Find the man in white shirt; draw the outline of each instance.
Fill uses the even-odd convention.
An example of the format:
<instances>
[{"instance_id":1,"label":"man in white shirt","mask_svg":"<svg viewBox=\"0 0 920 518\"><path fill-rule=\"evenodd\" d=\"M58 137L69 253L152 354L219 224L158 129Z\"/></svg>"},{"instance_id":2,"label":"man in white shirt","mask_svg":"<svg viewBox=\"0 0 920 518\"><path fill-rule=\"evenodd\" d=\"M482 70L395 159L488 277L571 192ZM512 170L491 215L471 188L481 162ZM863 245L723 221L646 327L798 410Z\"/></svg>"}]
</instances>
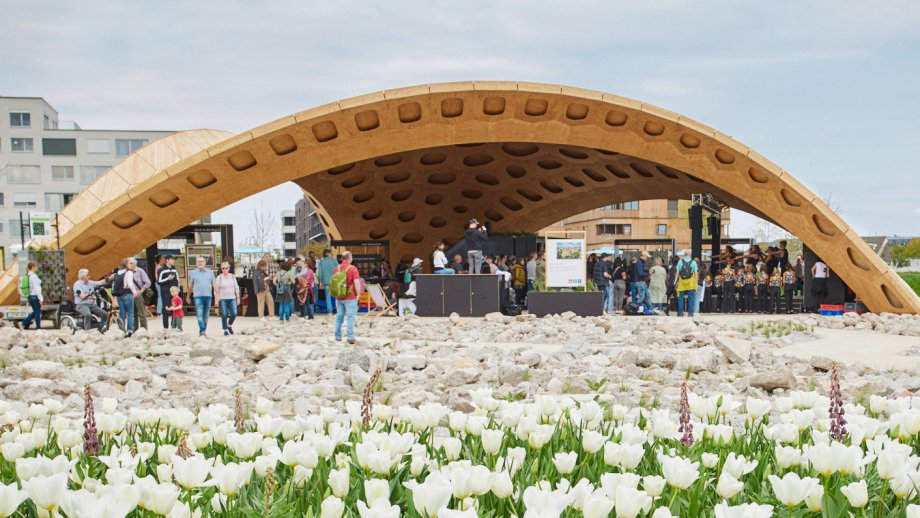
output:
<instances>
[{"instance_id":1,"label":"man in white shirt","mask_svg":"<svg viewBox=\"0 0 920 518\"><path fill-rule=\"evenodd\" d=\"M815 301L814 309L820 308L820 306L825 300L828 294L827 281L831 273L829 268L823 261L819 260L813 264L811 271L813 278L811 289L811 291Z\"/></svg>"}]
</instances>

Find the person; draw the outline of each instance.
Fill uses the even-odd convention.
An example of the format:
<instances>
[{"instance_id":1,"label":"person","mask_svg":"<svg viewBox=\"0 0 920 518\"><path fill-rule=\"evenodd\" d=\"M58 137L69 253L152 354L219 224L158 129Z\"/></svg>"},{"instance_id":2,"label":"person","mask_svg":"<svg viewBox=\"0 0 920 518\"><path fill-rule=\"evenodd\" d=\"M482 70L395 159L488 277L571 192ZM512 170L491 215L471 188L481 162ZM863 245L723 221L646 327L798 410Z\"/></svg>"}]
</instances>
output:
<instances>
[{"instance_id":1,"label":"person","mask_svg":"<svg viewBox=\"0 0 920 518\"><path fill-rule=\"evenodd\" d=\"M769 308L765 311L774 314L779 313L780 303L780 295L782 283L783 283L781 271L779 268L775 268L769 279Z\"/></svg>"},{"instance_id":2,"label":"person","mask_svg":"<svg viewBox=\"0 0 920 518\"><path fill-rule=\"evenodd\" d=\"M271 281L267 273L267 264L265 260L260 260L253 271L252 275L254 291L256 295L257 303L257 316L262 318L267 306L267 313L269 317L274 317L274 300L270 290Z\"/></svg>"},{"instance_id":3,"label":"person","mask_svg":"<svg viewBox=\"0 0 920 518\"><path fill-rule=\"evenodd\" d=\"M468 252L467 252L469 264L469 273L474 274L480 274L482 269L484 244L487 237L487 232L485 226L480 224L475 218L469 220L468 228L465 233L465 240Z\"/></svg>"},{"instance_id":4,"label":"person","mask_svg":"<svg viewBox=\"0 0 920 518\"><path fill-rule=\"evenodd\" d=\"M33 312L18 324L20 329L28 329L34 320L37 329L41 329L41 306L44 300L41 281L37 273L37 264L34 260L27 263L27 269L26 277L22 282L20 290L22 296L26 297Z\"/></svg>"},{"instance_id":5,"label":"person","mask_svg":"<svg viewBox=\"0 0 920 518\"><path fill-rule=\"evenodd\" d=\"M539 254L538 253L535 264L536 269L536 273L534 281L535 289L545 288L546 284L545 274L546 274L545 252L543 252Z\"/></svg>"},{"instance_id":6,"label":"person","mask_svg":"<svg viewBox=\"0 0 920 518\"><path fill-rule=\"evenodd\" d=\"M206 267L206 259L202 256L196 257L196 268L188 273L189 292L187 295L187 302L191 304L193 298L199 330L199 336L206 336L207 322L212 305L216 307L218 298L215 295L217 291L214 272L210 269Z\"/></svg>"},{"instance_id":7,"label":"person","mask_svg":"<svg viewBox=\"0 0 920 518\"><path fill-rule=\"evenodd\" d=\"M793 313L793 297L798 281L797 276L791 265L787 265L787 268L783 275L783 285L785 304L785 309L787 314Z\"/></svg>"},{"instance_id":8,"label":"person","mask_svg":"<svg viewBox=\"0 0 920 518\"><path fill-rule=\"evenodd\" d=\"M304 273L304 262L303 258L298 256L293 259L293 262L289 270L291 274L290 278L291 286L290 288L292 297L292 315L300 314L303 315L304 310L297 295L299 287L299 276Z\"/></svg>"},{"instance_id":9,"label":"person","mask_svg":"<svg viewBox=\"0 0 920 518\"><path fill-rule=\"evenodd\" d=\"M221 263L221 273L217 276L216 283L216 291L218 297L222 328L225 336L234 333L232 326L236 318L238 306L240 303L240 291L238 282L235 275L229 271L231 267L229 262L225 261Z\"/></svg>"},{"instance_id":10,"label":"person","mask_svg":"<svg viewBox=\"0 0 920 518\"><path fill-rule=\"evenodd\" d=\"M677 288L678 278L678 268L679 258L676 256L671 256L669 262L669 266L667 270L668 275L666 282L667 291L666 296L667 300L665 308L665 316L670 314L671 301L674 300L676 305Z\"/></svg>"},{"instance_id":11,"label":"person","mask_svg":"<svg viewBox=\"0 0 920 518\"><path fill-rule=\"evenodd\" d=\"M597 263L601 258L595 253L591 253L588 257L586 263L586 271L589 275L593 275L594 270Z\"/></svg>"},{"instance_id":12,"label":"person","mask_svg":"<svg viewBox=\"0 0 920 518\"><path fill-rule=\"evenodd\" d=\"M274 280L278 272L278 264L271 257L270 253L264 253L262 259L266 264L266 277L269 283L269 291L270 297L267 298L271 308L271 314L273 315L278 312L277 289L274 284Z\"/></svg>"},{"instance_id":13,"label":"person","mask_svg":"<svg viewBox=\"0 0 920 518\"><path fill-rule=\"evenodd\" d=\"M787 241L783 240L779 242L779 248L774 248L768 253L769 257L767 268L768 274L772 275L774 269L778 268L780 272L784 272L789 265L790 265L787 247Z\"/></svg>"},{"instance_id":14,"label":"person","mask_svg":"<svg viewBox=\"0 0 920 518\"><path fill-rule=\"evenodd\" d=\"M768 306L770 290L769 291L770 281L772 275L767 273L767 264L762 264L757 275L756 293L758 300L758 311L762 313L768 313Z\"/></svg>"},{"instance_id":15,"label":"person","mask_svg":"<svg viewBox=\"0 0 920 518\"><path fill-rule=\"evenodd\" d=\"M735 303L735 276L731 264L727 264L722 271L723 283L722 306L721 311L723 313L735 313L736 306Z\"/></svg>"},{"instance_id":16,"label":"person","mask_svg":"<svg viewBox=\"0 0 920 518\"><path fill-rule=\"evenodd\" d=\"M89 279L89 270L84 268L78 271L78 280L73 284L74 306L76 311L83 316L83 330L89 330L95 327L102 332L104 326L108 318L108 313L97 305L95 301L95 289L105 283L96 282ZM94 315L99 317L99 326L94 326L92 316Z\"/></svg>"},{"instance_id":17,"label":"person","mask_svg":"<svg viewBox=\"0 0 920 518\"><path fill-rule=\"evenodd\" d=\"M707 287L705 271L702 267L702 262L698 257L694 257L693 260L697 267L697 291L692 309L692 314L699 314L701 305L706 293L706 287Z\"/></svg>"},{"instance_id":18,"label":"person","mask_svg":"<svg viewBox=\"0 0 920 518\"><path fill-rule=\"evenodd\" d=\"M481 273L485 274L494 275L498 274L498 268L495 262L495 257L491 255L486 257L485 258L485 262L482 267L482 271Z\"/></svg>"},{"instance_id":19,"label":"person","mask_svg":"<svg viewBox=\"0 0 920 518\"><path fill-rule=\"evenodd\" d=\"M702 265L698 264L701 270L700 281L701 284L697 299L697 305L700 312L712 313L712 286L713 280L712 276Z\"/></svg>"},{"instance_id":20,"label":"person","mask_svg":"<svg viewBox=\"0 0 920 518\"><path fill-rule=\"evenodd\" d=\"M747 263L743 276L743 307L742 312L750 313L754 313L754 299L756 279L753 266Z\"/></svg>"},{"instance_id":21,"label":"person","mask_svg":"<svg viewBox=\"0 0 920 518\"><path fill-rule=\"evenodd\" d=\"M622 258L618 256L613 262L613 272L612 276L613 280L614 313L621 314L622 312L626 294L627 278L627 270L624 266Z\"/></svg>"},{"instance_id":22,"label":"person","mask_svg":"<svg viewBox=\"0 0 920 518\"><path fill-rule=\"evenodd\" d=\"M612 285L608 291L608 286L611 280L607 265L609 258L609 254L602 253L599 260L594 263L594 268L592 272L592 279L597 290L602 293L603 307L603 312L611 312L613 307L612 294Z\"/></svg>"},{"instance_id":23,"label":"person","mask_svg":"<svg viewBox=\"0 0 920 518\"><path fill-rule=\"evenodd\" d=\"M649 300L648 285L648 272L646 271L645 264L649 257L649 253L646 251L642 251L639 258L636 263L635 268L636 300L637 305L640 300Z\"/></svg>"},{"instance_id":24,"label":"person","mask_svg":"<svg viewBox=\"0 0 920 518\"><path fill-rule=\"evenodd\" d=\"M796 259L796 263L794 268L794 272L796 277L795 289L794 293L797 295L802 295L804 286L805 270L804 258L800 255Z\"/></svg>"},{"instance_id":25,"label":"person","mask_svg":"<svg viewBox=\"0 0 920 518\"><path fill-rule=\"evenodd\" d=\"M828 293L827 281L831 274L829 267L822 261L818 259L811 268L811 273L813 277L811 292L814 300L813 311L817 311L824 302Z\"/></svg>"},{"instance_id":26,"label":"person","mask_svg":"<svg viewBox=\"0 0 920 518\"><path fill-rule=\"evenodd\" d=\"M660 257L656 257L653 261L653 265L649 273L649 297L652 304L656 311L662 310L667 301L667 288L666 284L667 278L667 272L662 265L662 261Z\"/></svg>"},{"instance_id":27,"label":"person","mask_svg":"<svg viewBox=\"0 0 920 518\"><path fill-rule=\"evenodd\" d=\"M745 269L749 267L753 268L753 272L757 271L758 264L762 262L766 256L765 255L758 244L752 244L748 252L744 257Z\"/></svg>"},{"instance_id":28,"label":"person","mask_svg":"<svg viewBox=\"0 0 920 518\"><path fill-rule=\"evenodd\" d=\"M686 308L690 317L694 316L695 301L698 285L697 277L698 267L695 261L691 258L689 253L685 252L678 266L677 304L678 312L678 317L683 316L684 310L684 297L687 296L687 304Z\"/></svg>"},{"instance_id":29,"label":"person","mask_svg":"<svg viewBox=\"0 0 920 518\"><path fill-rule=\"evenodd\" d=\"M155 316L162 314L164 305L164 298L168 297L168 291L163 291L158 283L160 271L165 265L165 257L162 255L156 255L155 261L154 278L158 280L153 286L156 299L156 307L154 315Z\"/></svg>"},{"instance_id":30,"label":"person","mask_svg":"<svg viewBox=\"0 0 920 518\"><path fill-rule=\"evenodd\" d=\"M346 323L346 333L347 343L356 344L354 330L358 304L357 297L360 290L360 276L357 268L352 265L352 255L350 251L342 253L343 261L333 270L333 275L343 271L345 275L345 295L336 298L336 306L337 314L334 331L334 337L336 341L342 341L342 324Z\"/></svg>"},{"instance_id":31,"label":"person","mask_svg":"<svg viewBox=\"0 0 920 518\"><path fill-rule=\"evenodd\" d=\"M122 260L118 271L113 282L113 293L118 301L119 313L119 318L122 322L127 338L133 335L135 322L134 315L136 305L135 300L142 295L134 281L134 273L136 269L136 259L132 257Z\"/></svg>"},{"instance_id":32,"label":"person","mask_svg":"<svg viewBox=\"0 0 920 518\"><path fill-rule=\"evenodd\" d=\"M145 294L147 289L151 288L151 282L146 270L135 266L133 273L134 282L140 294L135 300L135 305L134 328L136 330L141 328L148 329L147 320Z\"/></svg>"},{"instance_id":33,"label":"person","mask_svg":"<svg viewBox=\"0 0 920 518\"><path fill-rule=\"evenodd\" d=\"M178 288L179 284L178 273L175 267L175 259L173 255L166 255L164 258L164 264L159 268L157 278L157 287L161 296L164 307L172 303L171 298L171 288L174 286ZM163 328L166 329L170 328L169 320L173 311L162 309L161 313Z\"/></svg>"},{"instance_id":34,"label":"person","mask_svg":"<svg viewBox=\"0 0 920 518\"><path fill-rule=\"evenodd\" d=\"M293 296L291 288L293 281L293 265L291 261L284 261L273 281L276 288L279 320L283 322L290 321L293 303Z\"/></svg>"},{"instance_id":35,"label":"person","mask_svg":"<svg viewBox=\"0 0 920 518\"><path fill-rule=\"evenodd\" d=\"M433 274L454 274L457 272L448 266L448 262L444 252L445 244L441 241L437 241L435 245L435 249L433 253Z\"/></svg>"},{"instance_id":36,"label":"person","mask_svg":"<svg viewBox=\"0 0 920 518\"><path fill-rule=\"evenodd\" d=\"M182 323L184 315L183 303L178 285L174 285L169 287L170 301L164 308L164 311L170 312L171 321L170 322L170 328L182 331Z\"/></svg>"},{"instance_id":37,"label":"person","mask_svg":"<svg viewBox=\"0 0 920 518\"><path fill-rule=\"evenodd\" d=\"M313 304L315 299L313 297L315 278L315 274L312 268L304 261L295 277L295 297L297 305L300 309L301 316L312 320L314 316Z\"/></svg>"},{"instance_id":38,"label":"person","mask_svg":"<svg viewBox=\"0 0 920 518\"><path fill-rule=\"evenodd\" d=\"M523 305L527 281L526 272L524 266L524 258L519 258L514 264L512 270L512 284L515 292L516 304Z\"/></svg>"},{"instance_id":39,"label":"person","mask_svg":"<svg viewBox=\"0 0 920 518\"><path fill-rule=\"evenodd\" d=\"M453 261L450 264L450 268L454 270L457 274L467 273L467 266L463 263L461 254L458 253L454 255Z\"/></svg>"},{"instance_id":40,"label":"person","mask_svg":"<svg viewBox=\"0 0 920 518\"><path fill-rule=\"evenodd\" d=\"M745 273L742 265L739 261L734 268L734 291L737 296L737 300L733 300L732 302L735 306L737 312L743 312L744 308L744 291Z\"/></svg>"},{"instance_id":41,"label":"person","mask_svg":"<svg viewBox=\"0 0 920 518\"><path fill-rule=\"evenodd\" d=\"M333 304L333 298L328 288L328 284L331 279L332 273L338 265L336 259L332 257L331 250L327 248L323 250L317 273L319 288L325 291L325 306L327 314L335 313L337 305Z\"/></svg>"},{"instance_id":42,"label":"person","mask_svg":"<svg viewBox=\"0 0 920 518\"><path fill-rule=\"evenodd\" d=\"M712 290L716 297L715 308L715 312L721 312L723 307L723 295L724 291L723 286L724 276L722 271L717 271L715 275L712 280Z\"/></svg>"},{"instance_id":43,"label":"person","mask_svg":"<svg viewBox=\"0 0 920 518\"><path fill-rule=\"evenodd\" d=\"M380 272L379 272L381 280L384 283L391 280L393 275L392 269L388 261L385 258L380 264Z\"/></svg>"}]
</instances>

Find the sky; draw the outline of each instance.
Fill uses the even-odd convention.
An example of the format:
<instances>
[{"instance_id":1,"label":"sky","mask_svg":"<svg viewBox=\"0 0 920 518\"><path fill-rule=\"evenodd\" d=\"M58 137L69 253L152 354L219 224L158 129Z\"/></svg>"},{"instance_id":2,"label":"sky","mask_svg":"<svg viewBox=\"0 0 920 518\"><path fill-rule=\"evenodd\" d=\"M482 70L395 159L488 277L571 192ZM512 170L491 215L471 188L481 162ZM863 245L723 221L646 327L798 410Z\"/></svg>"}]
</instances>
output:
<instances>
[{"instance_id":1,"label":"sky","mask_svg":"<svg viewBox=\"0 0 920 518\"><path fill-rule=\"evenodd\" d=\"M0 96L43 96L62 116L90 129L222 129L236 133L329 101L402 86L459 80L509 80L542 82L596 89L658 105L710 125L760 152L837 207L841 215L862 235L919 235L920 227L920 3L915 0L734 2L730 1L419 1L372 2L283 0L266 2L238 1L77 2L54 0L0 0ZM213 213L214 222L235 224L237 237L245 237L256 208L292 208L302 191L287 183ZM758 220L735 210L731 235L749 235Z\"/></svg>"}]
</instances>

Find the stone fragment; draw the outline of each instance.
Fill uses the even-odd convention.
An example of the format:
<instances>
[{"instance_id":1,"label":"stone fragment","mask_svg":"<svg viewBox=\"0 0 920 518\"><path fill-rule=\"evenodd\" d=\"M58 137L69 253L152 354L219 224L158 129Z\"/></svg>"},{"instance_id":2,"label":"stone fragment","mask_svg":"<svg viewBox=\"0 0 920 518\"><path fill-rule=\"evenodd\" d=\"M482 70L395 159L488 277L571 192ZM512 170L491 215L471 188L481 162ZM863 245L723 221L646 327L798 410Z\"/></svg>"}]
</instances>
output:
<instances>
[{"instance_id":1,"label":"stone fragment","mask_svg":"<svg viewBox=\"0 0 920 518\"><path fill-rule=\"evenodd\" d=\"M729 362L737 364L749 362L751 354L751 344L749 341L721 335L717 335L714 340L715 345L725 356Z\"/></svg>"},{"instance_id":2,"label":"stone fragment","mask_svg":"<svg viewBox=\"0 0 920 518\"><path fill-rule=\"evenodd\" d=\"M748 379L749 386L762 389L769 392L779 389L789 390L795 387L796 383L795 377L789 370L771 370L755 374Z\"/></svg>"},{"instance_id":3,"label":"stone fragment","mask_svg":"<svg viewBox=\"0 0 920 518\"><path fill-rule=\"evenodd\" d=\"M338 370L348 371L351 365L356 365L366 372L370 371L371 360L369 355L360 349L346 349L338 355L335 368Z\"/></svg>"},{"instance_id":4,"label":"stone fragment","mask_svg":"<svg viewBox=\"0 0 920 518\"><path fill-rule=\"evenodd\" d=\"M271 353L276 351L282 347L281 344L260 338L253 343L246 346L245 352L247 356L254 361L260 361Z\"/></svg>"},{"instance_id":5,"label":"stone fragment","mask_svg":"<svg viewBox=\"0 0 920 518\"><path fill-rule=\"evenodd\" d=\"M44 360L30 360L19 365L19 369L20 375L24 378L60 379L66 376L67 369L63 364L56 362Z\"/></svg>"}]
</instances>

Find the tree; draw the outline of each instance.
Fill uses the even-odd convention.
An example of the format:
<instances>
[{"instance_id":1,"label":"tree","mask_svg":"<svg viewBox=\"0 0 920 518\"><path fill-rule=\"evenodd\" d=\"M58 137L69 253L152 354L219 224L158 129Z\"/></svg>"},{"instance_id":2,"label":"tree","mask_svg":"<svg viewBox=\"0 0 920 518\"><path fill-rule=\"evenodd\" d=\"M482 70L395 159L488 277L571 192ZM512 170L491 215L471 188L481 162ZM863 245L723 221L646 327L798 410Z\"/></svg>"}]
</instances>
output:
<instances>
[{"instance_id":1,"label":"tree","mask_svg":"<svg viewBox=\"0 0 920 518\"><path fill-rule=\"evenodd\" d=\"M920 239L913 239L905 245L896 245L892 247L891 253L892 263L897 267L907 266L910 259L920 258Z\"/></svg>"},{"instance_id":2,"label":"tree","mask_svg":"<svg viewBox=\"0 0 920 518\"><path fill-rule=\"evenodd\" d=\"M253 210L253 217L249 227L249 234L246 240L246 245L258 247L263 251L270 251L276 248L280 234L280 230L277 217L272 213L264 208L264 204L260 203L259 207Z\"/></svg>"},{"instance_id":3,"label":"tree","mask_svg":"<svg viewBox=\"0 0 920 518\"><path fill-rule=\"evenodd\" d=\"M765 220L761 219L747 230L756 243L761 244L767 244L786 236L786 233L779 227Z\"/></svg>"}]
</instances>

